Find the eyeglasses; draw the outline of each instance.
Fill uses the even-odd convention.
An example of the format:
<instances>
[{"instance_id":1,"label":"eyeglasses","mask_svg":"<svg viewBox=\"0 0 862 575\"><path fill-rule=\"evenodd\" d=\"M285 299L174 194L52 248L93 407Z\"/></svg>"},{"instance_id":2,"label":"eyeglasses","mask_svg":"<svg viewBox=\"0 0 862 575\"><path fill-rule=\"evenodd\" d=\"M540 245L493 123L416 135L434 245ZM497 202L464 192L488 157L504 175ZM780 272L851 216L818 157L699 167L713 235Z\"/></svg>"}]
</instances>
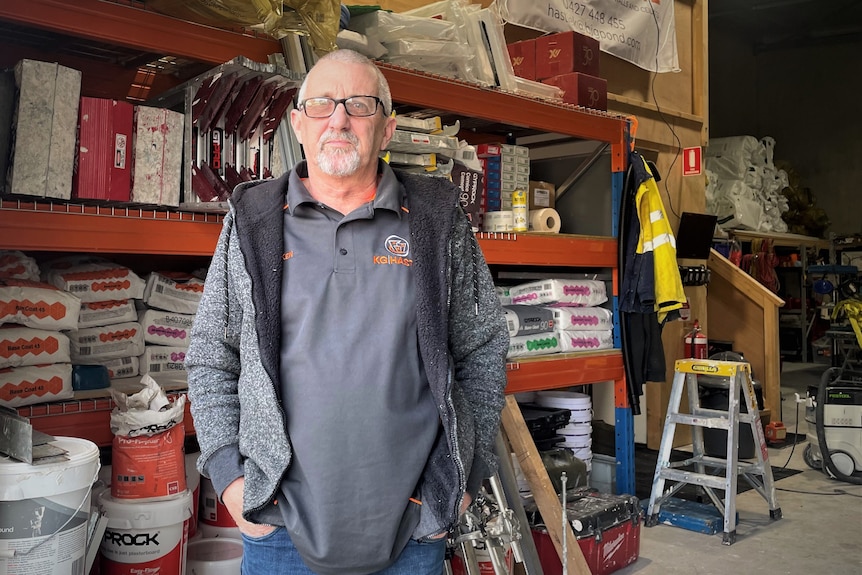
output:
<instances>
[{"instance_id":1,"label":"eyeglasses","mask_svg":"<svg viewBox=\"0 0 862 575\"><path fill-rule=\"evenodd\" d=\"M327 118L332 115L339 104L343 104L346 112L349 116L356 117L369 117L376 113L378 106L382 106L382 101L374 96L358 95L340 99L336 99L324 97L309 98L300 103L300 107L308 117L316 119Z\"/></svg>"}]
</instances>

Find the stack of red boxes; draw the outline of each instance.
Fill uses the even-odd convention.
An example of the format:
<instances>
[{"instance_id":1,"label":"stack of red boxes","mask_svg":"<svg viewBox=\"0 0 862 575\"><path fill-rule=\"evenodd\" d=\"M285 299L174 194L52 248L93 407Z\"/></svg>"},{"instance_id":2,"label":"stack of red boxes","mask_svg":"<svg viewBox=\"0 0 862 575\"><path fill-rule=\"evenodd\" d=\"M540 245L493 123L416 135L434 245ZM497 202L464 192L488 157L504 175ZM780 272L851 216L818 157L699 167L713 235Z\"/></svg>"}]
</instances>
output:
<instances>
[{"instance_id":1,"label":"stack of red boxes","mask_svg":"<svg viewBox=\"0 0 862 575\"><path fill-rule=\"evenodd\" d=\"M607 81L599 76L599 40L571 31L543 36L532 40L513 43L508 46L510 56L516 75L524 78L537 80L561 88L564 92L563 100L568 103L594 109L607 111Z\"/></svg>"},{"instance_id":2,"label":"stack of red boxes","mask_svg":"<svg viewBox=\"0 0 862 575\"><path fill-rule=\"evenodd\" d=\"M516 76L531 80L536 80L536 44L535 40L527 40L508 44L507 47L512 65Z\"/></svg>"},{"instance_id":3,"label":"stack of red boxes","mask_svg":"<svg viewBox=\"0 0 862 575\"><path fill-rule=\"evenodd\" d=\"M501 154L502 152L500 144L481 144L477 146L477 155L482 165L483 174L485 185L484 193L482 197L482 213L501 210Z\"/></svg>"}]
</instances>

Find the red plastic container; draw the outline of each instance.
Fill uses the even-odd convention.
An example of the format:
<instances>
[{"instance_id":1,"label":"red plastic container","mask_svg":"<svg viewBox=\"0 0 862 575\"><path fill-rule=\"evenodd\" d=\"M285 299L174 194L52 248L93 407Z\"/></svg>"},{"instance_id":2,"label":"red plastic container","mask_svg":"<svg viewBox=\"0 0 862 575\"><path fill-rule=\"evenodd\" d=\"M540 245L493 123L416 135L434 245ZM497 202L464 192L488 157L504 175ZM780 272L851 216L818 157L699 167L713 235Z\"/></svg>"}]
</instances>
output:
<instances>
[{"instance_id":1,"label":"red plastic container","mask_svg":"<svg viewBox=\"0 0 862 575\"><path fill-rule=\"evenodd\" d=\"M608 575L634 562L639 557L641 511L637 497L627 495L616 495L601 493L593 489L584 489L574 495L572 500L567 503L568 517L574 529L579 546L593 575ZM532 532L543 571L547 575L562 575L562 566L559 556L547 531L535 527Z\"/></svg>"}]
</instances>

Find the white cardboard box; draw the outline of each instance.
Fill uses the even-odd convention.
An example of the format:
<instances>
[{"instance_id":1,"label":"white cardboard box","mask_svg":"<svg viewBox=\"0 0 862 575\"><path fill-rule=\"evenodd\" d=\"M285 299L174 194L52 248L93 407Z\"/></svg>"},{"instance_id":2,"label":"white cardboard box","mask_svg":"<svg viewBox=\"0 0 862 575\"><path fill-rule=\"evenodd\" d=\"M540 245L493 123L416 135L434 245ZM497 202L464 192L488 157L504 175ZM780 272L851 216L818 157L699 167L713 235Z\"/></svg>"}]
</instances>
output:
<instances>
[{"instance_id":1,"label":"white cardboard box","mask_svg":"<svg viewBox=\"0 0 862 575\"><path fill-rule=\"evenodd\" d=\"M47 198L70 199L72 183L81 82L81 72L58 64L25 59L18 62L15 68L15 79L19 94L15 114L13 118L14 142L13 156L9 172L7 186L9 193Z\"/></svg>"},{"instance_id":2,"label":"white cardboard box","mask_svg":"<svg viewBox=\"0 0 862 575\"><path fill-rule=\"evenodd\" d=\"M132 202L178 207L180 200L184 115L167 109L142 106L135 106L135 138L133 160L133 179L131 197Z\"/></svg>"}]
</instances>

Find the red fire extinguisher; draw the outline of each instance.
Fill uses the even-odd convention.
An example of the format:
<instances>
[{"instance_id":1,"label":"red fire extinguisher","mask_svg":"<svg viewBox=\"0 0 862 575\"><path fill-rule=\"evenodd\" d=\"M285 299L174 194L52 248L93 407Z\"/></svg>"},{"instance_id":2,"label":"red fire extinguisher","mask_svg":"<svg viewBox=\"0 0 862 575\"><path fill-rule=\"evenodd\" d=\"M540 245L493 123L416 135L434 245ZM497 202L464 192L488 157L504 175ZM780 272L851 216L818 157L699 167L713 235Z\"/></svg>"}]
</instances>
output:
<instances>
[{"instance_id":1,"label":"red fire extinguisher","mask_svg":"<svg viewBox=\"0 0 862 575\"><path fill-rule=\"evenodd\" d=\"M700 328L698 320L695 320L693 329L684 336L684 352L687 358L702 359L707 359L707 339Z\"/></svg>"}]
</instances>

